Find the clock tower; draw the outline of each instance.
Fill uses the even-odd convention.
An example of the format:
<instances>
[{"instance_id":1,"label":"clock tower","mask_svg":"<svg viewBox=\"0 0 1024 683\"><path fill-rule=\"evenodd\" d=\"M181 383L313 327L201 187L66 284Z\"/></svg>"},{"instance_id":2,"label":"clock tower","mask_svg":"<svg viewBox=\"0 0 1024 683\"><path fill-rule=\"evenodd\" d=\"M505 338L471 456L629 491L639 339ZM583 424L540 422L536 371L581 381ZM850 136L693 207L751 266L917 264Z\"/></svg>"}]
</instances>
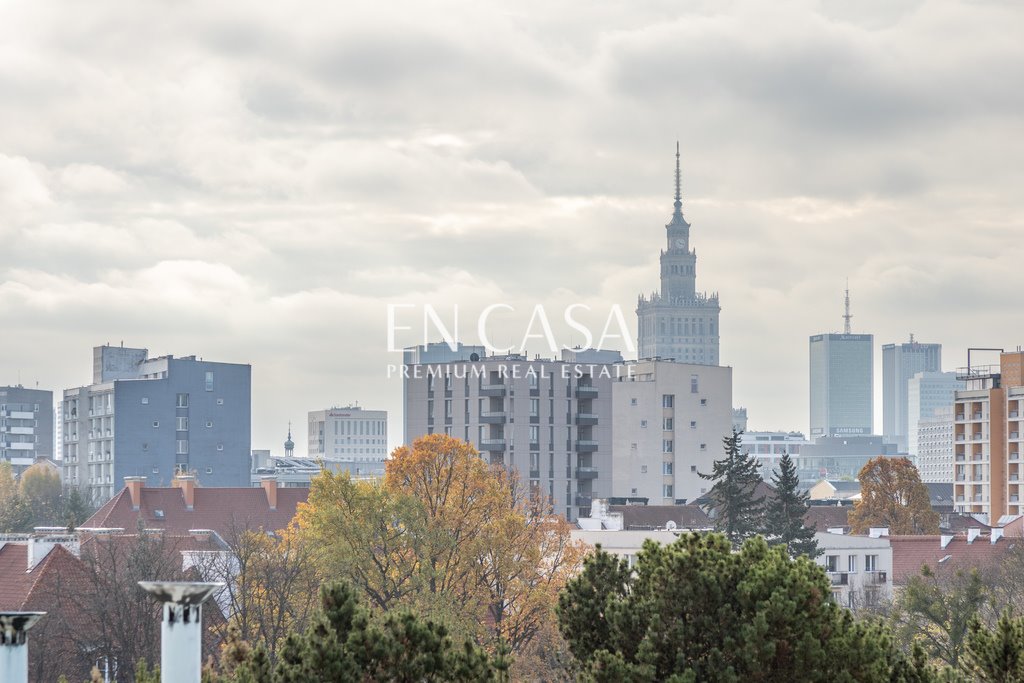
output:
<instances>
[{"instance_id":1,"label":"clock tower","mask_svg":"<svg viewBox=\"0 0 1024 683\"><path fill-rule=\"evenodd\" d=\"M642 296L637 300L639 358L657 357L674 359L678 362L712 365L719 365L719 347L718 326L720 309L717 294L708 295L696 292L696 251L690 248L690 225L682 214L680 154L677 141L675 176L674 210L670 221L666 226L667 248L660 253L660 292L652 293L649 298Z\"/></svg>"}]
</instances>

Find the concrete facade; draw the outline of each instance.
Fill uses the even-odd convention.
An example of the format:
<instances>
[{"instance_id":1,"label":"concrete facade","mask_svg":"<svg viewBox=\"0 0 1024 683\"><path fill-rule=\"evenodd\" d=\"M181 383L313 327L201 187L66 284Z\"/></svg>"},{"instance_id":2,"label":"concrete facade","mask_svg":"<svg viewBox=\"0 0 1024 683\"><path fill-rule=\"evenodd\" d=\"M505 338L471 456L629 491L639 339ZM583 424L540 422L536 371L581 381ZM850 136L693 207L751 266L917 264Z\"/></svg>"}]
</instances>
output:
<instances>
[{"instance_id":1,"label":"concrete facade","mask_svg":"<svg viewBox=\"0 0 1024 683\"><path fill-rule=\"evenodd\" d=\"M966 383L966 389L956 392L954 406L954 494L956 511L982 517L990 525L998 524L1004 516L1024 514L1024 505L1021 501L1021 476L1024 472L1021 459L1024 422L1024 352L1000 354L1000 365L962 368L957 376Z\"/></svg>"},{"instance_id":2,"label":"concrete facade","mask_svg":"<svg viewBox=\"0 0 1024 683\"><path fill-rule=\"evenodd\" d=\"M382 470L387 455L388 421L387 410L366 410L357 406L346 406L308 412L308 454L310 458L329 458L333 461L351 463L351 471L363 469Z\"/></svg>"},{"instance_id":3,"label":"concrete facade","mask_svg":"<svg viewBox=\"0 0 1024 683\"><path fill-rule=\"evenodd\" d=\"M608 498L612 487L612 378L628 371L617 352L564 351L561 359L531 359L518 355L479 357L478 351L468 346L460 356L450 355L443 361L404 365L404 433L407 446L418 436L442 432L472 443L488 461L515 470L534 493L550 500L555 512L571 520L589 513L593 497ZM448 346L431 344L418 358L436 358L433 347Z\"/></svg>"},{"instance_id":4,"label":"concrete facade","mask_svg":"<svg viewBox=\"0 0 1024 683\"><path fill-rule=\"evenodd\" d=\"M802 448L812 443L800 432L770 431L745 432L742 436L743 450L756 459L761 469L761 475L765 482L769 482L776 471L783 455L789 454L799 472L801 452Z\"/></svg>"},{"instance_id":5,"label":"concrete facade","mask_svg":"<svg viewBox=\"0 0 1024 683\"><path fill-rule=\"evenodd\" d=\"M717 292L710 295L696 291L696 251L690 247L690 225L683 216L681 208L679 153L677 143L676 164L676 188L673 215L666 227L666 248L660 254L660 290L647 296L639 295L636 312L638 317L638 358L659 358L694 364L719 365L719 320L720 308Z\"/></svg>"},{"instance_id":6,"label":"concrete facade","mask_svg":"<svg viewBox=\"0 0 1024 683\"><path fill-rule=\"evenodd\" d=\"M897 344L886 344L882 346L882 386L883 422L882 435L888 440L897 444L899 452L907 453L909 445L910 423L920 416L920 412L915 417L909 410L908 382L918 373L938 373L941 369L941 344L919 343L912 338L909 342Z\"/></svg>"},{"instance_id":7,"label":"concrete facade","mask_svg":"<svg viewBox=\"0 0 1024 683\"><path fill-rule=\"evenodd\" d=\"M247 487L250 480L251 422L251 366L198 360L194 356L149 358L146 349L103 346L94 350L94 384L65 390L59 411L63 422L61 456L65 483L80 487L92 501L99 504L113 496L127 476L146 476L153 483L170 482L176 473L194 473L202 485L216 487Z\"/></svg>"},{"instance_id":8,"label":"concrete facade","mask_svg":"<svg viewBox=\"0 0 1024 683\"><path fill-rule=\"evenodd\" d=\"M712 482L701 479L698 472L711 472L712 462L723 455L722 439L732 432L732 368L648 360L626 363L631 372L612 383L612 495L616 497L645 497L654 505L695 500L711 488Z\"/></svg>"},{"instance_id":9,"label":"concrete facade","mask_svg":"<svg viewBox=\"0 0 1024 683\"><path fill-rule=\"evenodd\" d=\"M862 435L873 434L873 334L820 334L809 337L810 377L810 437Z\"/></svg>"},{"instance_id":10,"label":"concrete facade","mask_svg":"<svg viewBox=\"0 0 1024 683\"><path fill-rule=\"evenodd\" d=\"M830 579L833 598L837 603L852 609L875 606L892 597L893 553L887 530L873 530L875 535L851 535L816 532L815 538L822 553L814 561L824 567Z\"/></svg>"},{"instance_id":11,"label":"concrete facade","mask_svg":"<svg viewBox=\"0 0 1024 683\"><path fill-rule=\"evenodd\" d=\"M54 428L53 393L47 390L29 389L19 386L0 387L0 460L11 463L14 473L19 474L33 464L36 458L54 458Z\"/></svg>"},{"instance_id":12,"label":"concrete facade","mask_svg":"<svg viewBox=\"0 0 1024 683\"><path fill-rule=\"evenodd\" d=\"M917 453L914 457L915 464L919 472L922 482L931 483L948 483L953 481L954 475L953 446L953 430L954 410L950 404L944 409L934 411L932 417L918 419L915 440Z\"/></svg>"},{"instance_id":13,"label":"concrete facade","mask_svg":"<svg viewBox=\"0 0 1024 683\"><path fill-rule=\"evenodd\" d=\"M918 439L919 422L923 420L931 420L938 410L951 412L956 391L964 389L964 383L958 380L955 372L920 372L911 377L907 384L908 407L907 412L907 428L908 432L907 451L910 455L917 456L919 448Z\"/></svg>"}]
</instances>

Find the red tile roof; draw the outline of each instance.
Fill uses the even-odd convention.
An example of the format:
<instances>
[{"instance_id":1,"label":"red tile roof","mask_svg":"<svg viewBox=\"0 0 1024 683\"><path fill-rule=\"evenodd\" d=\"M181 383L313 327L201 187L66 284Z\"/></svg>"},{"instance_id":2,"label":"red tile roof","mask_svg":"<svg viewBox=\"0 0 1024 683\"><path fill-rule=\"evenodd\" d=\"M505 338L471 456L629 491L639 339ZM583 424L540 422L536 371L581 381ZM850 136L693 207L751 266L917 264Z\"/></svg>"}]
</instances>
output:
<instances>
[{"instance_id":1,"label":"red tile roof","mask_svg":"<svg viewBox=\"0 0 1024 683\"><path fill-rule=\"evenodd\" d=\"M967 543L966 536L957 536L943 548L941 542L941 537L936 535L922 536L891 536L890 541L893 554L893 580L896 585L903 585L913 576L919 574L923 566L927 565L934 570L980 568L990 565L1000 559L1009 549L1013 541L1005 538L999 539L994 545L988 536L976 538L972 543Z\"/></svg>"},{"instance_id":2,"label":"red tile roof","mask_svg":"<svg viewBox=\"0 0 1024 683\"><path fill-rule=\"evenodd\" d=\"M183 493L180 488L142 488L140 510L133 510L130 495L126 486L81 526L87 528L124 528L129 534L140 527L163 529L173 534L184 535L193 529L212 529L226 539L235 531L242 529L261 529L275 531L286 528L294 516L299 503L308 500L309 488L277 488L277 510L270 509L266 493L263 488L195 488L193 510L186 509ZM157 510L162 511L162 516L157 515Z\"/></svg>"},{"instance_id":3,"label":"red tile roof","mask_svg":"<svg viewBox=\"0 0 1024 683\"><path fill-rule=\"evenodd\" d=\"M21 542L7 542L0 550L0 610L9 611L17 611L30 610L39 604L40 592L48 577L64 572L68 566L80 561L62 546L58 545L52 548L45 558L29 571L28 566L28 544Z\"/></svg>"}]
</instances>

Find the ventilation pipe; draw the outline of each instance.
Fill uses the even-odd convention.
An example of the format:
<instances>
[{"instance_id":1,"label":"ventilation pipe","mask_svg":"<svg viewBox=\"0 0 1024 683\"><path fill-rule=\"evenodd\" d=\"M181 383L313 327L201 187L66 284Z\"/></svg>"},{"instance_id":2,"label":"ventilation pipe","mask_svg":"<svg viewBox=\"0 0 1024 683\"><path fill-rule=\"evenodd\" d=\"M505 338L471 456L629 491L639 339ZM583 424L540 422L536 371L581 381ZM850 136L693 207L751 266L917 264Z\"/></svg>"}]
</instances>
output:
<instances>
[{"instance_id":1,"label":"ventilation pipe","mask_svg":"<svg viewBox=\"0 0 1024 683\"><path fill-rule=\"evenodd\" d=\"M7 683L28 683L28 658L27 631L46 613L42 612L0 612L0 681Z\"/></svg>"},{"instance_id":2,"label":"ventilation pipe","mask_svg":"<svg viewBox=\"0 0 1024 683\"><path fill-rule=\"evenodd\" d=\"M161 680L165 682L184 683L201 683L202 603L216 590L223 587L223 583L167 582L143 582L138 584L163 603L163 611L161 645Z\"/></svg>"}]
</instances>

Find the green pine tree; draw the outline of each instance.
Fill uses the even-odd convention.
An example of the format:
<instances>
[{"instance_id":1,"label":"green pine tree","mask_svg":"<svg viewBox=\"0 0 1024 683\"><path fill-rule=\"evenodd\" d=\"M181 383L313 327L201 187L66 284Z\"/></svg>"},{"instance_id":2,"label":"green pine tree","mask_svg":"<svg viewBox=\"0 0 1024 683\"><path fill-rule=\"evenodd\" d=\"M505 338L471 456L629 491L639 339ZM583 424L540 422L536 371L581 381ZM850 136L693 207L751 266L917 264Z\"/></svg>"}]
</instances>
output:
<instances>
[{"instance_id":1,"label":"green pine tree","mask_svg":"<svg viewBox=\"0 0 1024 683\"><path fill-rule=\"evenodd\" d=\"M831 600L829 581L823 569L805 555L792 560L781 547L770 548L763 538L751 538L737 552L722 534L684 534L669 546L647 541L624 585L617 563L600 550L588 558L580 575L568 583L557 609L560 628L576 658L580 680L597 681L735 683L755 680L765 683L824 682L931 683L937 676L921 654L903 655L885 626L854 621L852 614ZM577 628L589 619L601 622L600 629Z\"/></svg>"},{"instance_id":2,"label":"green pine tree","mask_svg":"<svg viewBox=\"0 0 1024 683\"><path fill-rule=\"evenodd\" d=\"M989 630L975 617L970 624L965 657L974 680L995 683L1024 683L1024 620L1012 618L1008 611L1002 614L994 629Z\"/></svg>"},{"instance_id":3,"label":"green pine tree","mask_svg":"<svg viewBox=\"0 0 1024 683\"><path fill-rule=\"evenodd\" d=\"M725 457L714 462L711 473L698 473L701 478L715 482L708 495L711 500L710 511L717 530L725 534L735 548L746 539L764 531L764 497L756 494L757 487L762 481L758 463L741 449L741 432L733 428L732 435L723 438Z\"/></svg>"},{"instance_id":4,"label":"green pine tree","mask_svg":"<svg viewBox=\"0 0 1024 683\"><path fill-rule=\"evenodd\" d=\"M766 504L767 537L770 545L784 545L792 558L806 553L812 559L823 552L818 548L813 529L804 525L804 517L809 507L809 496L807 492L800 490L796 468L789 454L785 453L781 459L777 473L773 474L772 483L775 488L775 497Z\"/></svg>"}]
</instances>

